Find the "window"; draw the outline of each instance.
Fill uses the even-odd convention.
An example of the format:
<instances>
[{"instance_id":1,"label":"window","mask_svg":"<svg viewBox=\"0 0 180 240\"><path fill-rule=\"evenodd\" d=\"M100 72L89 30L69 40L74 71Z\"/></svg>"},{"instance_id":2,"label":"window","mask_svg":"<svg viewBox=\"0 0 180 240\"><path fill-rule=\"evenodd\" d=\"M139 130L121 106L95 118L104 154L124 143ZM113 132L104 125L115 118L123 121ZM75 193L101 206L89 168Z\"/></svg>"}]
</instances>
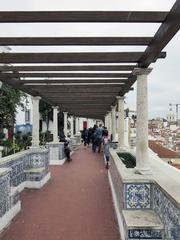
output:
<instances>
[{"instance_id":1,"label":"window","mask_svg":"<svg viewBox=\"0 0 180 240\"><path fill-rule=\"evenodd\" d=\"M28 123L30 122L30 110L26 110L25 113L25 122Z\"/></svg>"}]
</instances>

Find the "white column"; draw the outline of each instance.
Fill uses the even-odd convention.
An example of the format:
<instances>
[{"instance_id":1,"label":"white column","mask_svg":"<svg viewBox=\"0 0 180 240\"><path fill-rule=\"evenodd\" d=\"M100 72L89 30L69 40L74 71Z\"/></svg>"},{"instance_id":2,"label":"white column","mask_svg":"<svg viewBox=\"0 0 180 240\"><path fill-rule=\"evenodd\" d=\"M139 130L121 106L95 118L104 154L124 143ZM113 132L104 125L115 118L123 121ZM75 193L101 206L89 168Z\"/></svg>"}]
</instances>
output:
<instances>
[{"instance_id":1,"label":"white column","mask_svg":"<svg viewBox=\"0 0 180 240\"><path fill-rule=\"evenodd\" d=\"M38 148L39 146L39 118L40 120L39 115L39 100L42 98L38 96L34 97L32 95L32 147L34 148Z\"/></svg>"},{"instance_id":2,"label":"white column","mask_svg":"<svg viewBox=\"0 0 180 240\"><path fill-rule=\"evenodd\" d=\"M105 124L104 122L106 129L108 125L107 119L107 115L105 115L104 120L105 118Z\"/></svg>"},{"instance_id":3,"label":"white column","mask_svg":"<svg viewBox=\"0 0 180 240\"><path fill-rule=\"evenodd\" d=\"M74 118L75 117L71 116L71 137L75 136L74 135Z\"/></svg>"},{"instance_id":4,"label":"white column","mask_svg":"<svg viewBox=\"0 0 180 240\"><path fill-rule=\"evenodd\" d=\"M111 106L112 112L111 110L112 118L112 136L113 136L112 140L115 141L116 139L116 106Z\"/></svg>"},{"instance_id":5,"label":"white column","mask_svg":"<svg viewBox=\"0 0 180 240\"><path fill-rule=\"evenodd\" d=\"M2 154L3 148L4 147L0 146L0 160L2 158Z\"/></svg>"},{"instance_id":6,"label":"white column","mask_svg":"<svg viewBox=\"0 0 180 240\"><path fill-rule=\"evenodd\" d=\"M67 112L63 112L64 116L64 134L67 138Z\"/></svg>"},{"instance_id":7,"label":"white column","mask_svg":"<svg viewBox=\"0 0 180 240\"><path fill-rule=\"evenodd\" d=\"M118 144L120 149L124 149L125 148L125 144L124 133L125 132L124 125L124 101L125 97L123 96L117 96L118 104Z\"/></svg>"},{"instance_id":8,"label":"white column","mask_svg":"<svg viewBox=\"0 0 180 240\"><path fill-rule=\"evenodd\" d=\"M125 120L125 146L129 147L129 118L128 116Z\"/></svg>"},{"instance_id":9,"label":"white column","mask_svg":"<svg viewBox=\"0 0 180 240\"><path fill-rule=\"evenodd\" d=\"M78 116L78 132L80 132L80 118Z\"/></svg>"},{"instance_id":10,"label":"white column","mask_svg":"<svg viewBox=\"0 0 180 240\"><path fill-rule=\"evenodd\" d=\"M146 174L149 170L149 166L148 159L149 161L148 150L148 104L147 75L153 70L151 69L144 69L136 68L138 69L134 69L133 74L137 76L137 115L136 136L136 172L142 174Z\"/></svg>"},{"instance_id":11,"label":"white column","mask_svg":"<svg viewBox=\"0 0 180 240\"><path fill-rule=\"evenodd\" d=\"M59 107L55 106L53 108L53 142L59 142L58 137L58 108Z\"/></svg>"},{"instance_id":12,"label":"white column","mask_svg":"<svg viewBox=\"0 0 180 240\"><path fill-rule=\"evenodd\" d=\"M107 116L108 120L108 129L109 135L110 137L112 132L111 127L112 123L111 118L111 111L109 111Z\"/></svg>"},{"instance_id":13,"label":"white column","mask_svg":"<svg viewBox=\"0 0 180 240\"><path fill-rule=\"evenodd\" d=\"M79 133L79 118L77 116L75 119L75 128L76 132L75 130L76 134Z\"/></svg>"}]
</instances>

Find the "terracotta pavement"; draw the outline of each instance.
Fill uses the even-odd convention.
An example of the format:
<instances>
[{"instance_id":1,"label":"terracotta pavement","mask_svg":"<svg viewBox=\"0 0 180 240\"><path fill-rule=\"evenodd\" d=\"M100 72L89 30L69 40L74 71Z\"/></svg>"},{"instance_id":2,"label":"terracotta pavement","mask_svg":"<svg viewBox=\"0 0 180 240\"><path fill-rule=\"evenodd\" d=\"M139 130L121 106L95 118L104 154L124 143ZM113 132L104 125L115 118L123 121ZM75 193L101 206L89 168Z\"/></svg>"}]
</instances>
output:
<instances>
[{"instance_id":1,"label":"terracotta pavement","mask_svg":"<svg viewBox=\"0 0 180 240\"><path fill-rule=\"evenodd\" d=\"M108 180L107 170L104 165L102 154L92 152L90 148L85 151L81 146L72 156L73 160L69 163L66 163L62 166L51 167L52 179L40 190L24 190L21 195L22 207L21 211L6 230L0 235L0 240L119 240L119 234L114 212Z\"/></svg>"}]
</instances>

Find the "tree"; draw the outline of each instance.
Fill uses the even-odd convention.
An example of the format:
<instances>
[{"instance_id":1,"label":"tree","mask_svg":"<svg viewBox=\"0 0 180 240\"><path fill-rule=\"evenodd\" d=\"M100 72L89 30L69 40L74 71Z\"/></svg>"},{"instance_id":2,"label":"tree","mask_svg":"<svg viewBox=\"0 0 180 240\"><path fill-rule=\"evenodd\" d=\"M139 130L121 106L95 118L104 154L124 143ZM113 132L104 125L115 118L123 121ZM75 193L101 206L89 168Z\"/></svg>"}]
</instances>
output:
<instances>
[{"instance_id":1,"label":"tree","mask_svg":"<svg viewBox=\"0 0 180 240\"><path fill-rule=\"evenodd\" d=\"M53 110L51 105L47 103L42 100L40 100L39 107L39 111L41 115L42 119L42 120L46 122L47 130L48 132L49 130L49 124L50 120L53 120Z\"/></svg>"},{"instance_id":2,"label":"tree","mask_svg":"<svg viewBox=\"0 0 180 240\"><path fill-rule=\"evenodd\" d=\"M24 110L24 107L23 100L26 99L26 94L21 91L17 89L15 89L8 85L4 84L2 84L2 86L0 90L0 130L4 129L2 128L8 128L6 129L13 128L14 126L14 124L16 120L17 107L19 106L23 108Z\"/></svg>"}]
</instances>

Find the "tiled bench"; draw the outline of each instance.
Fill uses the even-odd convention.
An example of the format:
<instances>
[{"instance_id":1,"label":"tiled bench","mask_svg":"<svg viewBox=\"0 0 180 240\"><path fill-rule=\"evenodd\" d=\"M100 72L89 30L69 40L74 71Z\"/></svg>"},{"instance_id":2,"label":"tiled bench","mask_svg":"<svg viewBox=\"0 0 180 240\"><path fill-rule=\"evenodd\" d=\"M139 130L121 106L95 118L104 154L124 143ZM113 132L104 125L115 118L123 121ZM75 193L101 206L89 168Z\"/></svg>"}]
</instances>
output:
<instances>
[{"instance_id":1,"label":"tiled bench","mask_svg":"<svg viewBox=\"0 0 180 240\"><path fill-rule=\"evenodd\" d=\"M21 203L19 199L20 193L24 188L34 188L38 189L42 187L50 178L49 166L48 153L48 149L41 149L37 148L39 149L34 149L28 150L2 158L0 162L0 231L9 224L9 223L14 217L21 209Z\"/></svg>"},{"instance_id":2,"label":"tiled bench","mask_svg":"<svg viewBox=\"0 0 180 240\"><path fill-rule=\"evenodd\" d=\"M125 238L127 240L133 240L142 239L146 240L153 239L163 239L164 233L164 227L159 217L154 211L150 210L123 210L122 213L124 219L125 229L126 229Z\"/></svg>"},{"instance_id":3,"label":"tiled bench","mask_svg":"<svg viewBox=\"0 0 180 240\"><path fill-rule=\"evenodd\" d=\"M112 192L113 199L116 212L121 235L122 240L131 240L140 239L147 240L147 239L156 240L160 239L167 240L180 240L180 206L179 202L180 190L180 172L177 170L159 160L159 164L154 158L151 166L153 173L146 175L135 174L134 169L124 167L125 166L119 158L115 150L110 149L111 156L109 174L109 180ZM137 225L138 221L139 219L140 225ZM159 222L157 226L153 224L156 223ZM153 222L149 220L153 218Z\"/></svg>"}]
</instances>

